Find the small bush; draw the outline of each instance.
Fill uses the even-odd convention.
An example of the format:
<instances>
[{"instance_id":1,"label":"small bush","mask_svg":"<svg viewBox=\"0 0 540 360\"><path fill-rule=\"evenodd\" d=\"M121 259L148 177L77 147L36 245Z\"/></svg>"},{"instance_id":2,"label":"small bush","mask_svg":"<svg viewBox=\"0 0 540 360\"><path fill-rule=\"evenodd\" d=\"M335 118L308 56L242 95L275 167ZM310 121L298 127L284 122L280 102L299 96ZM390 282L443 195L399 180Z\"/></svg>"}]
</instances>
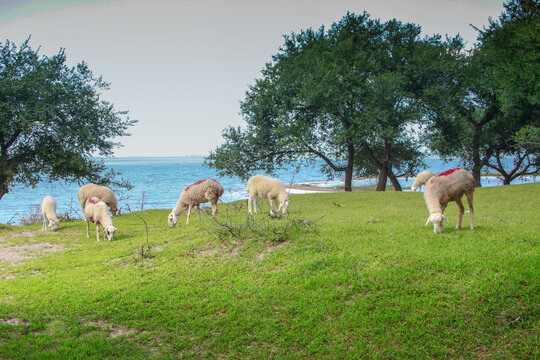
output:
<instances>
[{"instance_id":1,"label":"small bush","mask_svg":"<svg viewBox=\"0 0 540 360\"><path fill-rule=\"evenodd\" d=\"M302 219L298 216L291 216L289 213L287 216L277 215L272 216L266 215L250 215L241 212L243 206L242 203L231 203L227 208L225 217L211 217L211 221L206 223L205 230L214 237L220 240L231 239L259 239L277 243L285 242L300 232L312 230L314 224L322 218L322 217L314 221Z\"/></svg>"}]
</instances>

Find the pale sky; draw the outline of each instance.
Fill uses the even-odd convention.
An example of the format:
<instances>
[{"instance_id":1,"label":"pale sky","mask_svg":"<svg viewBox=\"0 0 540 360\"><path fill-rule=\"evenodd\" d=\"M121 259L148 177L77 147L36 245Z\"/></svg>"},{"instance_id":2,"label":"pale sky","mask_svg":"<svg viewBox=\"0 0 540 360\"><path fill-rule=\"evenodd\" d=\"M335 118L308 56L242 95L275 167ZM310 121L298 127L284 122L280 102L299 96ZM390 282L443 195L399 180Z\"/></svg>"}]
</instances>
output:
<instances>
[{"instance_id":1,"label":"pale sky","mask_svg":"<svg viewBox=\"0 0 540 360\"><path fill-rule=\"evenodd\" d=\"M503 0L275 0L271 1L249 0L152 0L0 0L0 42L8 39L19 45L31 34L30 46L34 49L41 47L40 54L52 55L65 47L69 66L85 60L95 75L101 75L112 87L102 96L113 104L117 110L128 110L130 118L140 120L131 130L132 136L118 139L124 146L115 151L115 156L165 156L206 155L222 143L221 131L229 125L244 125L239 106L248 88L260 74L261 70L283 43L283 35L309 28L327 27L341 19L348 11L360 14L365 10L373 17L386 21L393 18L420 25L425 35L440 34L454 36L459 33L470 46L476 41L477 34L470 24L480 28L488 24L489 17L497 18L503 10Z\"/></svg>"}]
</instances>

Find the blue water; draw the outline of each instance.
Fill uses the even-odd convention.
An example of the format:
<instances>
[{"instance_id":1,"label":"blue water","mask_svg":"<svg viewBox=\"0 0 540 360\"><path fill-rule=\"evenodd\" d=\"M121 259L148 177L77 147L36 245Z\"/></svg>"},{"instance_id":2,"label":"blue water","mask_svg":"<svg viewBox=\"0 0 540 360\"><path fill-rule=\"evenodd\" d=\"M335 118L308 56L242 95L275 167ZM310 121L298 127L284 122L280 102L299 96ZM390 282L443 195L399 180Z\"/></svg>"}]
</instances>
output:
<instances>
[{"instance_id":1,"label":"blue water","mask_svg":"<svg viewBox=\"0 0 540 360\"><path fill-rule=\"evenodd\" d=\"M203 156L183 157L133 158L119 158L105 159L105 164L110 168L122 173L122 177L127 180L133 185L133 189L129 191L115 189L119 202L120 211L124 212L156 208L173 209L181 191L184 187L201 179L214 178L222 184L225 190L222 200L226 202L247 198L246 183L236 178L219 177L216 172L203 166ZM18 224L21 219L32 213L39 212L39 205L45 195L50 195L56 198L58 205L58 214L68 213L73 217L82 217L80 206L77 199L78 184L54 183L41 183L35 188L29 188L22 186L16 186L0 200L0 223ZM326 176L320 172L319 167L309 168L301 167L295 175L296 165L277 173L277 177L285 183L289 185L294 173L294 183L305 183L321 186L335 186L343 183L341 179L328 180ZM459 161L444 162L438 159L427 159L425 168L419 170L429 169L435 173L459 166ZM502 180L491 177L483 177L482 186L495 186L502 185ZM353 186L375 184L377 179L353 180ZM403 178L399 180L403 187L410 187L415 178ZM523 180L527 182L538 181L538 177ZM516 184L524 181L514 180Z\"/></svg>"}]
</instances>

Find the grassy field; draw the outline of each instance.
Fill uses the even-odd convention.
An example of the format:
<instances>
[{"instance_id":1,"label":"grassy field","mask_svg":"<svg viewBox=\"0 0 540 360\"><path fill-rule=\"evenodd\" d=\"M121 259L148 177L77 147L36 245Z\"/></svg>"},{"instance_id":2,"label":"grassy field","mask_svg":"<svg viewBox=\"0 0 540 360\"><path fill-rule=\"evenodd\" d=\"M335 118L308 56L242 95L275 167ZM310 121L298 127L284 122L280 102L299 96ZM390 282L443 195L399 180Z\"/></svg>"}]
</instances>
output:
<instances>
[{"instance_id":1,"label":"grassy field","mask_svg":"<svg viewBox=\"0 0 540 360\"><path fill-rule=\"evenodd\" d=\"M246 218L246 201L221 205L216 221L204 213L200 222L195 214L186 227L184 214L175 229L167 228L167 209L124 214L113 219L119 231L112 242L95 242L95 232L87 240L84 222L63 222L56 232L41 233L41 224L19 227L0 225L0 359L184 358L210 359L539 359L540 279L540 183L477 189L475 196L476 228L471 232L469 213L465 213L463 230L454 230L458 208L451 203L445 214L449 219L441 235L434 235L432 226L423 227L428 213L421 193L368 192L292 195L290 218L272 219L259 213L253 222Z\"/></svg>"}]
</instances>

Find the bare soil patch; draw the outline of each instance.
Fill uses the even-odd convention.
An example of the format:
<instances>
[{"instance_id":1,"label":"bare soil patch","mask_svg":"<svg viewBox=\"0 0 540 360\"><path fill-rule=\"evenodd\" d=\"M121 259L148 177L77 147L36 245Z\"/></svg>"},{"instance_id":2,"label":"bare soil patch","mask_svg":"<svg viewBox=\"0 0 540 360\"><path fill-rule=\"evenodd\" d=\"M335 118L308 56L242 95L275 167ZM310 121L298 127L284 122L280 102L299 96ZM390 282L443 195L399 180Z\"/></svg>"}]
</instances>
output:
<instances>
[{"instance_id":1,"label":"bare soil patch","mask_svg":"<svg viewBox=\"0 0 540 360\"><path fill-rule=\"evenodd\" d=\"M0 247L0 263L8 263L12 265L16 265L22 261L30 258L34 258L43 255L47 253L60 251L66 248L61 244L53 244L45 242L45 243L30 244L14 246Z\"/></svg>"},{"instance_id":2,"label":"bare soil patch","mask_svg":"<svg viewBox=\"0 0 540 360\"><path fill-rule=\"evenodd\" d=\"M0 324L5 325L9 325L13 326L20 325L27 325L28 323L28 321L23 320L16 318L12 318L8 319L0 319Z\"/></svg>"}]
</instances>

